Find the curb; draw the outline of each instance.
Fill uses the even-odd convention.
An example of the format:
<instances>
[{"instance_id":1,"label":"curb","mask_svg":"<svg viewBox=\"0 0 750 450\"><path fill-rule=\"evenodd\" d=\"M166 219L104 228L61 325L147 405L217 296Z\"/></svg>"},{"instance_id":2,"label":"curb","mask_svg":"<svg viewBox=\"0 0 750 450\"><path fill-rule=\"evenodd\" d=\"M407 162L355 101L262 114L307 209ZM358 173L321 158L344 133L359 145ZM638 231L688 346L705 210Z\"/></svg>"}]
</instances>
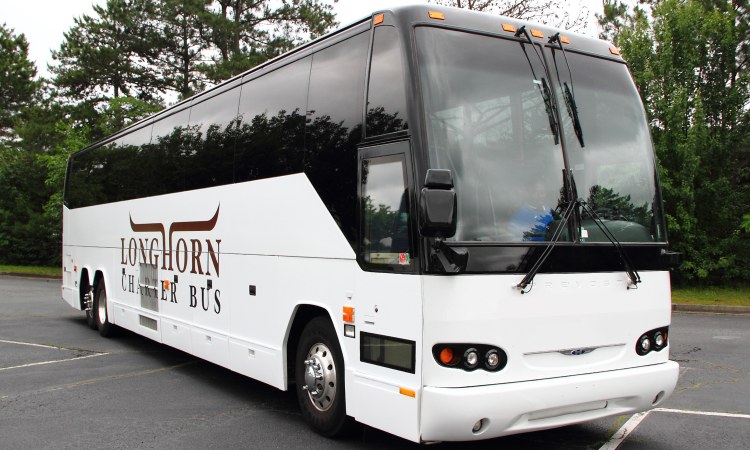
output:
<instances>
[{"instance_id":1,"label":"curb","mask_svg":"<svg viewBox=\"0 0 750 450\"><path fill-rule=\"evenodd\" d=\"M738 314L742 315L746 314L750 314L750 306L736 306L714 305L703 305L681 304L672 304L672 312L704 313L729 314Z\"/></svg>"},{"instance_id":2,"label":"curb","mask_svg":"<svg viewBox=\"0 0 750 450\"><path fill-rule=\"evenodd\" d=\"M39 274L22 273L12 272L0 272L0 276L6 277L29 278L44 280L58 281L62 281L62 275L58 276Z\"/></svg>"}]
</instances>

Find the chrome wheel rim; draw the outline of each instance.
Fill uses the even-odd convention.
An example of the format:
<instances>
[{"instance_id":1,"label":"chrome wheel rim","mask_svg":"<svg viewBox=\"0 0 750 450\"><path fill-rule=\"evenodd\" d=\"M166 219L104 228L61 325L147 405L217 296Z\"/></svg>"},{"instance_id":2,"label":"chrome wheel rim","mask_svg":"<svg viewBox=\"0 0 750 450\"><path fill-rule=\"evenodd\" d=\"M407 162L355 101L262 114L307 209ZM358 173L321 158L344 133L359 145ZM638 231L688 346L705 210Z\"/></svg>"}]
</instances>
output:
<instances>
[{"instance_id":1,"label":"chrome wheel rim","mask_svg":"<svg viewBox=\"0 0 750 450\"><path fill-rule=\"evenodd\" d=\"M328 347L322 343L315 343L307 353L304 363L304 384L302 388L307 393L313 406L319 411L323 412L330 409L335 399L336 391L336 369L332 353Z\"/></svg>"}]
</instances>

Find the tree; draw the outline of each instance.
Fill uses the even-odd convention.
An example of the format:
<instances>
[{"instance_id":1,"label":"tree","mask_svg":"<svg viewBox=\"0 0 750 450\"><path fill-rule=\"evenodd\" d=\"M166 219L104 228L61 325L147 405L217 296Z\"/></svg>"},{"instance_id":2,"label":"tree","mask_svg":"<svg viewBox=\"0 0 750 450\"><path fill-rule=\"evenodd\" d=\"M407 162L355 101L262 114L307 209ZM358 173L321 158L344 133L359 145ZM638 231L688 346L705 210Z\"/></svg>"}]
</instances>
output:
<instances>
[{"instance_id":1,"label":"tree","mask_svg":"<svg viewBox=\"0 0 750 450\"><path fill-rule=\"evenodd\" d=\"M685 261L675 278L679 281L708 282L750 280L750 238L738 231L743 222L742 213L750 210L750 190L748 186L748 143L750 139L750 116L749 112L750 82L746 52L748 48L747 1L646 0L651 13L637 7L632 13L620 2L606 1L603 15L598 17L607 37L613 40L628 61L650 117L658 161L672 247L685 254Z\"/></svg>"},{"instance_id":2,"label":"tree","mask_svg":"<svg viewBox=\"0 0 750 450\"><path fill-rule=\"evenodd\" d=\"M218 51L218 56L214 60L214 64L205 66L205 72L212 81L222 80L263 62L293 48L302 42L323 34L337 24L331 6L318 0L282 0L278 2L267 0L214 0L208 10L206 21L210 28L208 39Z\"/></svg>"},{"instance_id":3,"label":"tree","mask_svg":"<svg viewBox=\"0 0 750 450\"><path fill-rule=\"evenodd\" d=\"M15 35L13 29L7 28L4 23L0 27L0 141L11 139L13 133L12 129L16 120L22 109L30 104L38 87L38 83L34 79L36 75L36 67L28 58L28 42L23 34Z\"/></svg>"},{"instance_id":4,"label":"tree","mask_svg":"<svg viewBox=\"0 0 750 450\"><path fill-rule=\"evenodd\" d=\"M486 12L532 21L537 21L551 24L556 27L566 29L574 29L582 26L589 13L587 8L579 3L577 9L578 13L572 15L562 6L570 6L570 2L563 2L556 0L429 0L439 5L448 6Z\"/></svg>"},{"instance_id":5,"label":"tree","mask_svg":"<svg viewBox=\"0 0 750 450\"><path fill-rule=\"evenodd\" d=\"M186 98L204 89L206 80L200 69L208 59L205 53L211 47L207 39L208 28L205 22L208 14L205 8L206 0L162 0L157 7L156 25L160 30L162 39L161 50L158 58L158 68L164 80L166 87L178 93L180 98Z\"/></svg>"},{"instance_id":6,"label":"tree","mask_svg":"<svg viewBox=\"0 0 750 450\"><path fill-rule=\"evenodd\" d=\"M65 39L58 51L52 51L52 57L60 64L50 67L56 86L68 97L77 100L103 101L110 98L129 96L145 100L155 100L165 87L164 81L153 67L162 48L162 35L151 25L156 11L153 0L107 0L106 6L94 5L95 17L85 15L74 20L74 26L64 34Z\"/></svg>"}]
</instances>

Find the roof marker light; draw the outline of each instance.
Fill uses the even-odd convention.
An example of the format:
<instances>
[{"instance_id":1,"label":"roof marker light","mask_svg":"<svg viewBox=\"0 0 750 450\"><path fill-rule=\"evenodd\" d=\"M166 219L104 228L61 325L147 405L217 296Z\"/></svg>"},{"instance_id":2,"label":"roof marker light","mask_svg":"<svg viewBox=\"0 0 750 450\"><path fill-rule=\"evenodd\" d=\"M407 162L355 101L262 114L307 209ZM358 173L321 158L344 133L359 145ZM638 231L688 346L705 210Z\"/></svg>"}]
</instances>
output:
<instances>
[{"instance_id":1,"label":"roof marker light","mask_svg":"<svg viewBox=\"0 0 750 450\"><path fill-rule=\"evenodd\" d=\"M620 56L620 50L614 47L610 47L609 50L611 54Z\"/></svg>"},{"instance_id":2,"label":"roof marker light","mask_svg":"<svg viewBox=\"0 0 750 450\"><path fill-rule=\"evenodd\" d=\"M428 14L431 19L444 20L445 20L445 17L443 13L441 12L433 11L429 11Z\"/></svg>"},{"instance_id":3,"label":"roof marker light","mask_svg":"<svg viewBox=\"0 0 750 450\"><path fill-rule=\"evenodd\" d=\"M503 31L514 33L516 32L516 27L513 25L504 23L502 26Z\"/></svg>"},{"instance_id":4,"label":"roof marker light","mask_svg":"<svg viewBox=\"0 0 750 450\"><path fill-rule=\"evenodd\" d=\"M560 39L562 43L566 44L570 44L570 41L568 37L566 36L560 36Z\"/></svg>"},{"instance_id":5,"label":"roof marker light","mask_svg":"<svg viewBox=\"0 0 750 450\"><path fill-rule=\"evenodd\" d=\"M382 23L383 23L384 19L384 15L385 14L381 13L375 16L373 20L374 25L378 25Z\"/></svg>"},{"instance_id":6,"label":"roof marker light","mask_svg":"<svg viewBox=\"0 0 750 450\"><path fill-rule=\"evenodd\" d=\"M531 35L537 38L544 38L544 33L541 31L537 29L531 29Z\"/></svg>"}]
</instances>

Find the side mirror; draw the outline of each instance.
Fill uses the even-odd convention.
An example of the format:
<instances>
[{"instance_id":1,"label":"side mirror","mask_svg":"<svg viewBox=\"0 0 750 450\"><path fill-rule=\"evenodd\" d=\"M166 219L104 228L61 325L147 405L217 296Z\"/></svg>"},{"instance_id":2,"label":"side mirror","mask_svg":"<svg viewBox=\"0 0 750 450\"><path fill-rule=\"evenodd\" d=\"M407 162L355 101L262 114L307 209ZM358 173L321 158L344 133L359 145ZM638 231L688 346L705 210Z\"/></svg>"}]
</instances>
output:
<instances>
[{"instance_id":1,"label":"side mirror","mask_svg":"<svg viewBox=\"0 0 750 450\"><path fill-rule=\"evenodd\" d=\"M428 169L424 185L421 191L420 202L420 233L426 237L433 237L448 238L455 235L457 223L457 198L454 188L451 171L444 169Z\"/></svg>"}]
</instances>

